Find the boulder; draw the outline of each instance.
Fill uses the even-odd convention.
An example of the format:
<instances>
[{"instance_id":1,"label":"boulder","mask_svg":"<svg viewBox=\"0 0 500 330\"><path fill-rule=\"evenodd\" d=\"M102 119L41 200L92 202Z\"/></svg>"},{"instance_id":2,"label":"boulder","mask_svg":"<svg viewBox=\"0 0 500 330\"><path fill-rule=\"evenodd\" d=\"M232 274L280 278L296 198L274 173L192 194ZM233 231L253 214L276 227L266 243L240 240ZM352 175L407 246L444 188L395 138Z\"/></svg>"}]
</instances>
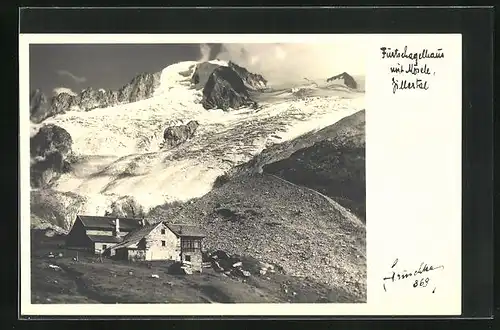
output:
<instances>
[{"instance_id":1,"label":"boulder","mask_svg":"<svg viewBox=\"0 0 500 330\"><path fill-rule=\"evenodd\" d=\"M165 129L164 136L163 147L175 147L185 142L189 139L193 137L200 124L196 121L192 120L185 125L172 126Z\"/></svg>"},{"instance_id":2,"label":"boulder","mask_svg":"<svg viewBox=\"0 0 500 330\"><path fill-rule=\"evenodd\" d=\"M241 268L234 268L232 272L235 276L242 277L249 277L251 276L250 272Z\"/></svg>"},{"instance_id":3,"label":"boulder","mask_svg":"<svg viewBox=\"0 0 500 330\"><path fill-rule=\"evenodd\" d=\"M220 250L217 250L211 254L211 257L214 259L229 259L230 257L228 253L224 251Z\"/></svg>"},{"instance_id":4,"label":"boulder","mask_svg":"<svg viewBox=\"0 0 500 330\"><path fill-rule=\"evenodd\" d=\"M224 270L216 260L213 260L211 264L213 269L217 272L223 272Z\"/></svg>"}]
</instances>

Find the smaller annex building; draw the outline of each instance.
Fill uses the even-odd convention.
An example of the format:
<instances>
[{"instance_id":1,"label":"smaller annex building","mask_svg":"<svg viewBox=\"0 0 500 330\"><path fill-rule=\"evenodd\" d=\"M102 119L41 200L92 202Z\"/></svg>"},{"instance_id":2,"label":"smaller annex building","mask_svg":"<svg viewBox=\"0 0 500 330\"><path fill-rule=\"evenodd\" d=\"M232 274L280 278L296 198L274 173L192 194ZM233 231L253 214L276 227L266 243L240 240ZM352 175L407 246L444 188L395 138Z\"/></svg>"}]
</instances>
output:
<instances>
[{"instance_id":1,"label":"smaller annex building","mask_svg":"<svg viewBox=\"0 0 500 330\"><path fill-rule=\"evenodd\" d=\"M145 225L145 219L123 218L100 216L95 216L77 215L72 227L66 237L66 247L74 249L79 249L93 252L99 254L108 248L122 242L124 237Z\"/></svg>"}]
</instances>

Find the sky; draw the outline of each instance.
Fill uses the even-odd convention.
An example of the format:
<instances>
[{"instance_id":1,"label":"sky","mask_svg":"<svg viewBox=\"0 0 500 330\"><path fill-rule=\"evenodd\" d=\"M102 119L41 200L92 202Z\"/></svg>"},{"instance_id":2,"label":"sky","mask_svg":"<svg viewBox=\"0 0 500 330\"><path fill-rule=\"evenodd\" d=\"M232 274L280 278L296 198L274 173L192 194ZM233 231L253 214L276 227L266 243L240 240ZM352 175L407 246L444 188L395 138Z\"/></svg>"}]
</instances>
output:
<instances>
[{"instance_id":1,"label":"sky","mask_svg":"<svg viewBox=\"0 0 500 330\"><path fill-rule=\"evenodd\" d=\"M301 44L191 44L30 44L30 89L40 89L47 95L52 95L56 92L65 91L76 94L87 87L110 89L116 90L130 81L138 74L146 72L156 73L169 65L180 61L220 59L231 60L253 72L262 74L271 83L277 84L292 80L311 79L325 79L333 75L346 71L352 75L364 75L364 61L362 45L344 42L343 43Z\"/></svg>"}]
</instances>

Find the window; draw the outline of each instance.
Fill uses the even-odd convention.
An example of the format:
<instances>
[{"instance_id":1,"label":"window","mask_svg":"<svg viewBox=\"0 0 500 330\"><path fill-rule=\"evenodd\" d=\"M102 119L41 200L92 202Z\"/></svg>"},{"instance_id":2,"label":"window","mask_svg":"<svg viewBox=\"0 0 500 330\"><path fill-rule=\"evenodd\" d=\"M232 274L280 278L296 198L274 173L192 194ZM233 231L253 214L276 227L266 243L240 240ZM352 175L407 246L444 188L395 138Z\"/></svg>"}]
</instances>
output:
<instances>
[{"instance_id":1,"label":"window","mask_svg":"<svg viewBox=\"0 0 500 330\"><path fill-rule=\"evenodd\" d=\"M104 244L103 243L102 248L103 251L106 250L107 246L108 245Z\"/></svg>"},{"instance_id":2,"label":"window","mask_svg":"<svg viewBox=\"0 0 500 330\"><path fill-rule=\"evenodd\" d=\"M185 255L185 261L190 262L191 260L191 256L187 255L186 257Z\"/></svg>"},{"instance_id":3,"label":"window","mask_svg":"<svg viewBox=\"0 0 500 330\"><path fill-rule=\"evenodd\" d=\"M198 240L187 239L183 239L182 242L182 250L188 252L193 252L200 249L200 241Z\"/></svg>"},{"instance_id":4,"label":"window","mask_svg":"<svg viewBox=\"0 0 500 330\"><path fill-rule=\"evenodd\" d=\"M166 241L162 240L161 243L163 247L166 246Z\"/></svg>"},{"instance_id":5,"label":"window","mask_svg":"<svg viewBox=\"0 0 500 330\"><path fill-rule=\"evenodd\" d=\"M161 229L161 234L164 235L166 233L165 229Z\"/></svg>"}]
</instances>

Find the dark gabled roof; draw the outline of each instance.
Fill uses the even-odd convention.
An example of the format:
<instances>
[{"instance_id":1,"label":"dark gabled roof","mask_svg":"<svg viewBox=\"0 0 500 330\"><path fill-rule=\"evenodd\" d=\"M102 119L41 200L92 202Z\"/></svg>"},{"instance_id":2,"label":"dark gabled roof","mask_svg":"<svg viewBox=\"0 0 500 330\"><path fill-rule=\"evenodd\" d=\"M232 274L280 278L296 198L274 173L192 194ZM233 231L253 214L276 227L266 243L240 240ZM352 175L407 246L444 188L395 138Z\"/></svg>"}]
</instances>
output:
<instances>
[{"instance_id":1,"label":"dark gabled roof","mask_svg":"<svg viewBox=\"0 0 500 330\"><path fill-rule=\"evenodd\" d=\"M157 223L155 224L147 225L136 230L131 232L124 237L122 242L112 247L112 249L116 249L137 243L146 236L154 229L162 223Z\"/></svg>"},{"instance_id":2,"label":"dark gabled roof","mask_svg":"<svg viewBox=\"0 0 500 330\"><path fill-rule=\"evenodd\" d=\"M92 242L97 243L118 243L122 241L122 238L113 236L103 235L88 235L89 238Z\"/></svg>"},{"instance_id":3,"label":"dark gabled roof","mask_svg":"<svg viewBox=\"0 0 500 330\"><path fill-rule=\"evenodd\" d=\"M200 227L195 225L181 224L169 224L165 223L166 226L176 235L180 237L198 237L202 238L206 235L202 232Z\"/></svg>"},{"instance_id":4,"label":"dark gabled roof","mask_svg":"<svg viewBox=\"0 0 500 330\"><path fill-rule=\"evenodd\" d=\"M77 218L80 219L84 227L89 228L103 229L107 229L111 230L114 229L114 222L118 217L93 216L77 215ZM140 221L143 219L123 218L119 217L119 224L120 230L127 231L131 231L135 229L140 227Z\"/></svg>"}]
</instances>

